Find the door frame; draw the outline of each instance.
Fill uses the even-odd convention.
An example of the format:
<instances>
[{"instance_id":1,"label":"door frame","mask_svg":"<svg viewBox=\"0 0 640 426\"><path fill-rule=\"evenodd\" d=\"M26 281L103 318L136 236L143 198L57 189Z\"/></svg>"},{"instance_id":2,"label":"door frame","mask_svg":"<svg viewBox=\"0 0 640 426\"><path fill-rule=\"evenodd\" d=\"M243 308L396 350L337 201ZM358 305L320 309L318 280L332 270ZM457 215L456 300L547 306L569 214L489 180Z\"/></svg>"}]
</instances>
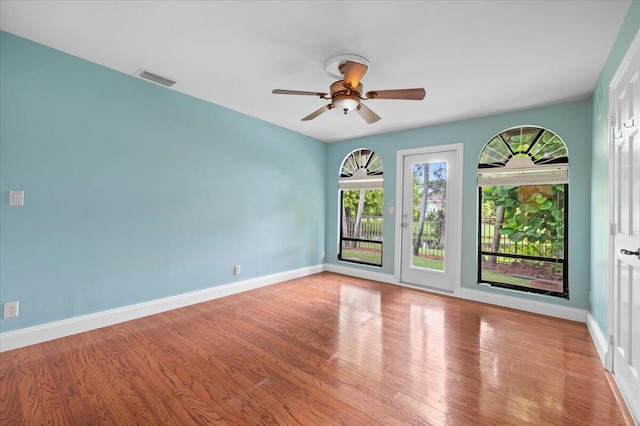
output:
<instances>
[{"instance_id":1,"label":"door frame","mask_svg":"<svg viewBox=\"0 0 640 426\"><path fill-rule=\"evenodd\" d=\"M605 369L612 373L615 381L614 364L615 352L614 341L614 332L613 328L615 324L614 272L616 256L615 249L614 232L614 225L615 181L616 177L614 168L615 158L615 140L614 136L615 132L615 89L622 79L636 52L640 52L640 31L639 29L618 67L607 88L608 110L607 108L608 131L609 157L608 161L609 221L608 274L608 302L607 345L605 357ZM630 404L624 394L625 403Z\"/></svg>"},{"instance_id":2,"label":"door frame","mask_svg":"<svg viewBox=\"0 0 640 426\"><path fill-rule=\"evenodd\" d=\"M640 30L638 30L624 57L610 82L608 86L608 111L607 109L609 149L608 170L609 214L609 233L608 284L608 310L607 351L605 361L605 368L612 373L613 369L613 355L611 338L614 321L614 305L613 270L615 258L614 248L613 221L614 212L613 209L615 193L614 192L615 177L614 164L614 158L615 142L614 138L615 126L613 119L615 112L615 94L614 89L620 82L626 69L629 65L636 51L640 49Z\"/></svg>"},{"instance_id":3,"label":"door frame","mask_svg":"<svg viewBox=\"0 0 640 426\"><path fill-rule=\"evenodd\" d=\"M426 291L439 292L439 290L416 286L401 282L402 219L403 209L402 205L403 189L404 160L406 156L425 154L447 151L454 151L458 167L458 173L457 178L459 182L459 188L456 200L458 204L457 214L451 219L452 225L458 230L457 235L457 246L453 254L457 260L458 266L454 272L454 280L453 295L459 297L461 286L461 266L462 224L463 176L464 172L463 143L452 143L443 145L423 147L403 150L398 150L396 160L396 185L395 220L394 224L395 228L394 261L394 283ZM445 292L447 295L452 293Z\"/></svg>"}]
</instances>

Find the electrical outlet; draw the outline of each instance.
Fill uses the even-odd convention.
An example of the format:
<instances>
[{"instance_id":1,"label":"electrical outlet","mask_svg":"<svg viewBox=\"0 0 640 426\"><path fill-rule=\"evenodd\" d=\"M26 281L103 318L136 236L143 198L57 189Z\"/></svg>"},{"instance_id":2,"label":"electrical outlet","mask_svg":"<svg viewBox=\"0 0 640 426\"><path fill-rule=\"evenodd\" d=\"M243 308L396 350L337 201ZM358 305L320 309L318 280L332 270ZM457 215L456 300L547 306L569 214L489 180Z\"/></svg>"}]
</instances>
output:
<instances>
[{"instance_id":1,"label":"electrical outlet","mask_svg":"<svg viewBox=\"0 0 640 426\"><path fill-rule=\"evenodd\" d=\"M322 259L325 259L326 254L324 250L322 253Z\"/></svg>"},{"instance_id":2,"label":"electrical outlet","mask_svg":"<svg viewBox=\"0 0 640 426\"><path fill-rule=\"evenodd\" d=\"M241 273L241 269L240 265L235 265L234 268L234 275L239 275Z\"/></svg>"},{"instance_id":3,"label":"electrical outlet","mask_svg":"<svg viewBox=\"0 0 640 426\"><path fill-rule=\"evenodd\" d=\"M8 302L4 304L4 318L18 317L19 308L19 304L18 300L13 302Z\"/></svg>"}]
</instances>

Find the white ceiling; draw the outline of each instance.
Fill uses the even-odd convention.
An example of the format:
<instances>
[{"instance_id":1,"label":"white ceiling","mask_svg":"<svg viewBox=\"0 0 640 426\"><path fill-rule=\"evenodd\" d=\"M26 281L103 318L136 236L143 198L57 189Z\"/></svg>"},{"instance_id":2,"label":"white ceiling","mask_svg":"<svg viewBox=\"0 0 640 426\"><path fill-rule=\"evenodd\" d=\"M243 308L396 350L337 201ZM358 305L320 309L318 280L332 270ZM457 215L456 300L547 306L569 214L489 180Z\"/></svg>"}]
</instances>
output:
<instances>
[{"instance_id":1,"label":"white ceiling","mask_svg":"<svg viewBox=\"0 0 640 426\"><path fill-rule=\"evenodd\" d=\"M589 97L632 0L504 1L193 1L0 1L0 29L131 75L141 68L179 81L173 89L328 142L453 121ZM365 103L383 119L369 126L356 114L332 110L307 123L299 120L328 102L312 96L271 95L272 88L327 92L333 80L325 73L324 63L329 57L346 53L363 55L372 65L362 80L365 91L404 88L425 87L427 95L424 101L369 100Z\"/></svg>"}]
</instances>

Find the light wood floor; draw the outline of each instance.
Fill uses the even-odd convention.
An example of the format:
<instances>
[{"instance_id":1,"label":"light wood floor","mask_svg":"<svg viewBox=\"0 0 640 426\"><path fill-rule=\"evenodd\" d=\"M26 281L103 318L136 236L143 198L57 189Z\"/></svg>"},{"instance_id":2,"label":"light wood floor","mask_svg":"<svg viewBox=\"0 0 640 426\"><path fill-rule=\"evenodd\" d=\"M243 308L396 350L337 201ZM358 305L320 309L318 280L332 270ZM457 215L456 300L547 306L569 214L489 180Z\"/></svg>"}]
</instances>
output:
<instances>
[{"instance_id":1,"label":"light wood floor","mask_svg":"<svg viewBox=\"0 0 640 426\"><path fill-rule=\"evenodd\" d=\"M550 424L601 425L624 424L585 325L329 273L324 273L149 317L0 354L0 425L132 425L248 424L357 425L396 424L427 425L499 425Z\"/></svg>"}]
</instances>

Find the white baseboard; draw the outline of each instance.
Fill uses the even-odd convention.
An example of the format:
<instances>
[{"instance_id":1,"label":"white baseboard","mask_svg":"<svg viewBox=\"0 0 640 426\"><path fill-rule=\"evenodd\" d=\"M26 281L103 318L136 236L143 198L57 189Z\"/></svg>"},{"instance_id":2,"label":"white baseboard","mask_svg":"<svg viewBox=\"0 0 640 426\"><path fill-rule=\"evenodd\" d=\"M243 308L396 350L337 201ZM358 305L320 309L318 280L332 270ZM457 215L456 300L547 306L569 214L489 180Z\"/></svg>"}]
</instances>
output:
<instances>
[{"instance_id":1,"label":"white baseboard","mask_svg":"<svg viewBox=\"0 0 640 426\"><path fill-rule=\"evenodd\" d=\"M528 312L570 320L585 323L587 318L587 311L585 310L532 300L515 297L505 294L501 294L466 288L460 288L460 297L466 299L499 306L516 309Z\"/></svg>"},{"instance_id":2,"label":"white baseboard","mask_svg":"<svg viewBox=\"0 0 640 426\"><path fill-rule=\"evenodd\" d=\"M0 352L6 351L63 337L131 320L243 292L325 271L391 284L402 285L396 282L393 275L333 264L323 264L246 280L142 303L109 310L13 331L0 333ZM606 359L606 339L591 315L584 310L545 303L471 289L460 288L460 297L465 299L586 323L601 360Z\"/></svg>"},{"instance_id":3,"label":"white baseboard","mask_svg":"<svg viewBox=\"0 0 640 426\"><path fill-rule=\"evenodd\" d=\"M457 296L464 299L510 308L543 315L585 323L587 319L587 310L569 307L511 296L507 294L500 294L461 287ZM325 264L325 270L329 272L333 272L349 276L377 281L445 295L456 297L456 295L435 289L431 289L398 282L393 275L333 264Z\"/></svg>"},{"instance_id":4,"label":"white baseboard","mask_svg":"<svg viewBox=\"0 0 640 426\"><path fill-rule=\"evenodd\" d=\"M330 264L324 264L324 270L326 271L354 277L376 281L386 283L392 284L396 284L395 280L393 275L383 273L374 271L369 271L340 265Z\"/></svg>"},{"instance_id":5,"label":"white baseboard","mask_svg":"<svg viewBox=\"0 0 640 426\"><path fill-rule=\"evenodd\" d=\"M310 275L321 272L325 269L323 264L313 266L213 287L206 289L123 307L26 328L8 332L0 333L0 352L3 352L107 326L195 304L262 287Z\"/></svg>"},{"instance_id":6,"label":"white baseboard","mask_svg":"<svg viewBox=\"0 0 640 426\"><path fill-rule=\"evenodd\" d=\"M600 359L604 367L606 368L606 363L608 348L607 340L605 336L596 321L594 317L589 312L587 315L586 324Z\"/></svg>"}]
</instances>

